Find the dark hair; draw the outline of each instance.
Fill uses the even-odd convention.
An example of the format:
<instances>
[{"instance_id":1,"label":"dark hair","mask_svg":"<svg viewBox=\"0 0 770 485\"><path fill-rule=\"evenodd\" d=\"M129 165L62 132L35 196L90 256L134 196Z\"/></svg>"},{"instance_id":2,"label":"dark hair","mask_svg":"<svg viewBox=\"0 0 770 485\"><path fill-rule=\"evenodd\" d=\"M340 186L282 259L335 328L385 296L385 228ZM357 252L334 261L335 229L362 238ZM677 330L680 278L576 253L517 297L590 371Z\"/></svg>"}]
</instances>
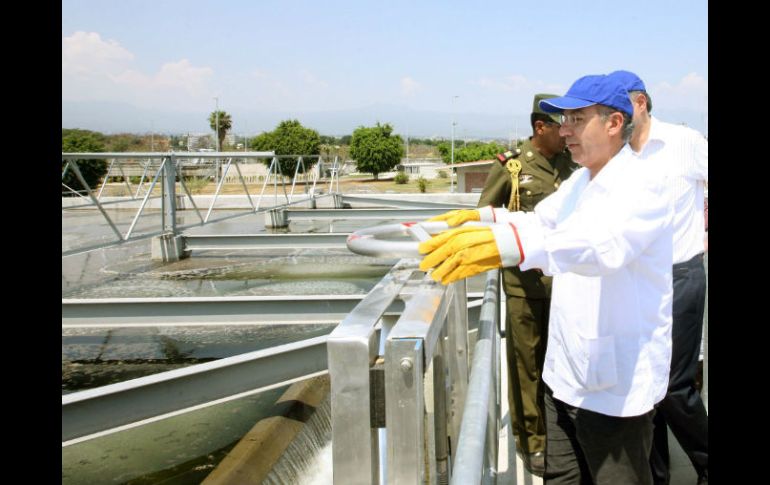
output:
<instances>
[{"instance_id":1,"label":"dark hair","mask_svg":"<svg viewBox=\"0 0 770 485\"><path fill-rule=\"evenodd\" d=\"M531 126L534 133L535 127L535 121L542 121L545 123L556 123L549 115L541 113L531 113L530 118Z\"/></svg>"},{"instance_id":2,"label":"dark hair","mask_svg":"<svg viewBox=\"0 0 770 485\"><path fill-rule=\"evenodd\" d=\"M641 94L645 96L647 103L647 112L651 114L652 108L652 101L650 95L645 91L640 90L636 90L634 91L630 91L629 94L631 96L632 100L635 99L636 95Z\"/></svg>"}]
</instances>

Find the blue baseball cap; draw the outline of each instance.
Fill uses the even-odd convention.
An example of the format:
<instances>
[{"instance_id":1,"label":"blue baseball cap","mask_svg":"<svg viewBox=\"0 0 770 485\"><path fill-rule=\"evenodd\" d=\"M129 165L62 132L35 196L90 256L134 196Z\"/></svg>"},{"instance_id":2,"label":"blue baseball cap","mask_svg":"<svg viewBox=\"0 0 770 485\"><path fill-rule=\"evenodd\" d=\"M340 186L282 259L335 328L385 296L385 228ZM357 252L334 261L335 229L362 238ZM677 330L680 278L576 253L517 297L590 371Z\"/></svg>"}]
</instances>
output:
<instances>
[{"instance_id":1,"label":"blue baseball cap","mask_svg":"<svg viewBox=\"0 0 770 485\"><path fill-rule=\"evenodd\" d=\"M574 82L565 95L561 97L552 98L540 101L540 108L547 113L560 113L567 109L579 109L598 104L614 108L633 116L633 108L626 89L618 79L605 75L587 75Z\"/></svg>"},{"instance_id":2,"label":"blue baseball cap","mask_svg":"<svg viewBox=\"0 0 770 485\"><path fill-rule=\"evenodd\" d=\"M627 91L642 91L646 92L646 88L644 82L633 72L622 70L617 70L607 75L617 80L624 86Z\"/></svg>"}]
</instances>

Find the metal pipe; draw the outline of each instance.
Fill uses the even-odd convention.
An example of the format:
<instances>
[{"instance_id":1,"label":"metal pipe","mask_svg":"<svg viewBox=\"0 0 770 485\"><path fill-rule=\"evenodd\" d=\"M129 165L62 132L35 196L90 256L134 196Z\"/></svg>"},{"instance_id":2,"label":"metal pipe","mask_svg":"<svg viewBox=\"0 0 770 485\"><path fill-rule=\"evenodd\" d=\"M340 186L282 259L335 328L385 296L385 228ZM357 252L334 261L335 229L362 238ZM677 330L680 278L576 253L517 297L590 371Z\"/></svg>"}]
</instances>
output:
<instances>
[{"instance_id":1,"label":"metal pipe","mask_svg":"<svg viewBox=\"0 0 770 485\"><path fill-rule=\"evenodd\" d=\"M126 185L128 194L130 196L132 192L130 184L128 178L123 170L122 164L121 166L119 163L118 168L119 169L125 185Z\"/></svg>"},{"instance_id":2,"label":"metal pipe","mask_svg":"<svg viewBox=\"0 0 770 485\"><path fill-rule=\"evenodd\" d=\"M267 184L269 183L269 179L270 175L273 171L274 166L277 162L277 157L274 156L271 161L268 171L267 175L265 178L261 192L256 205L255 212L258 212Z\"/></svg>"},{"instance_id":3,"label":"metal pipe","mask_svg":"<svg viewBox=\"0 0 770 485\"><path fill-rule=\"evenodd\" d=\"M168 156L169 152L62 152L62 160L87 160L112 158L121 159L135 159L156 158L162 158ZM257 159L275 156L274 152L268 151L262 152L221 152L217 153L205 152L175 152L176 158L195 159L214 159L232 157L249 158L253 158Z\"/></svg>"},{"instance_id":4,"label":"metal pipe","mask_svg":"<svg viewBox=\"0 0 770 485\"><path fill-rule=\"evenodd\" d=\"M105 175L104 174L103 182L98 193L96 197L98 199L100 199L102 192L104 189L109 178L112 168L115 163L116 159L112 159Z\"/></svg>"},{"instance_id":5,"label":"metal pipe","mask_svg":"<svg viewBox=\"0 0 770 485\"><path fill-rule=\"evenodd\" d=\"M134 198L138 197L144 182L144 180L146 176L148 168L151 162L151 159L148 159L144 167L144 169L141 177L139 182L137 190L134 196Z\"/></svg>"},{"instance_id":6,"label":"metal pipe","mask_svg":"<svg viewBox=\"0 0 770 485\"><path fill-rule=\"evenodd\" d=\"M194 199L191 194L184 181L184 177L180 175L179 180L180 180L180 184L182 188L185 192L192 204L194 209L202 224L205 223L204 219L195 203Z\"/></svg>"},{"instance_id":7,"label":"metal pipe","mask_svg":"<svg viewBox=\"0 0 770 485\"><path fill-rule=\"evenodd\" d=\"M498 293L497 283L498 269L488 272L486 283L484 303L481 310L478 339L474 348L473 362L461 427L451 484L458 485L477 484L481 482L485 459L484 459L490 398L493 399L492 380L493 350Z\"/></svg>"},{"instance_id":8,"label":"metal pipe","mask_svg":"<svg viewBox=\"0 0 770 485\"><path fill-rule=\"evenodd\" d=\"M232 161L232 158L229 158L225 168L223 176L219 179L216 191L213 198L210 206L204 219L204 222L207 222L210 215L212 211L219 194L224 183L225 177L229 169L230 165ZM217 175L219 171L217 167Z\"/></svg>"},{"instance_id":9,"label":"metal pipe","mask_svg":"<svg viewBox=\"0 0 770 485\"><path fill-rule=\"evenodd\" d=\"M298 159L295 169L295 173L292 180L292 184L290 192L290 196L293 196L293 194L300 165L302 165L304 174L305 170L303 159L302 156L299 156Z\"/></svg>"},{"instance_id":10,"label":"metal pipe","mask_svg":"<svg viewBox=\"0 0 770 485\"><path fill-rule=\"evenodd\" d=\"M159 177L163 170L164 166L167 160L164 158L152 182L148 191L145 195L141 204L124 238L122 239L126 240L128 239L140 216L156 184Z\"/></svg>"},{"instance_id":11,"label":"metal pipe","mask_svg":"<svg viewBox=\"0 0 770 485\"><path fill-rule=\"evenodd\" d=\"M164 233L168 233L177 234L176 219L176 161L173 154L171 156L164 159L165 163L164 169L163 190L164 196L162 200L162 226Z\"/></svg>"},{"instance_id":12,"label":"metal pipe","mask_svg":"<svg viewBox=\"0 0 770 485\"><path fill-rule=\"evenodd\" d=\"M87 191L88 195L92 201L97 207L105 218L112 229L118 237L119 240L124 240L120 232L117 228L101 205L99 201L94 196L89 186L82 175L80 171L76 161L72 159L72 168L76 176L80 182Z\"/></svg>"},{"instance_id":13,"label":"metal pipe","mask_svg":"<svg viewBox=\"0 0 770 485\"><path fill-rule=\"evenodd\" d=\"M239 178L241 182L248 199L249 203L253 210L255 207L252 200L247 187L246 183L240 170L238 162L234 162L234 165L238 174Z\"/></svg>"},{"instance_id":14,"label":"metal pipe","mask_svg":"<svg viewBox=\"0 0 770 485\"><path fill-rule=\"evenodd\" d=\"M93 207L94 205L89 199L81 194L75 194L90 201L86 204L75 205L71 205L63 206L62 210L78 209L86 207ZM125 203L128 201L120 200L113 200L109 201L100 201L102 206ZM162 196L152 196L148 199L157 199ZM71 188L63 184L67 189L72 190Z\"/></svg>"}]
</instances>

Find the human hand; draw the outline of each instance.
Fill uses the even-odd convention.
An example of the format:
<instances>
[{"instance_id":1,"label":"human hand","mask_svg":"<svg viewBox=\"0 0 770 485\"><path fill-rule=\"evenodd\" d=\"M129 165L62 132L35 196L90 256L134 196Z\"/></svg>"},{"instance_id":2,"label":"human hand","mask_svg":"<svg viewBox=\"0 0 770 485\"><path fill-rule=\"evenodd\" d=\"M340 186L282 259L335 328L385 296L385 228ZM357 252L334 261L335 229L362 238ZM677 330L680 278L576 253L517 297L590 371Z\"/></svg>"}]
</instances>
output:
<instances>
[{"instance_id":1,"label":"human hand","mask_svg":"<svg viewBox=\"0 0 770 485\"><path fill-rule=\"evenodd\" d=\"M424 271L435 267L431 275L434 280L445 285L455 281L503 266L491 226L465 226L446 231L420 244L418 249L421 254L427 254L420 264L420 269Z\"/></svg>"}]
</instances>

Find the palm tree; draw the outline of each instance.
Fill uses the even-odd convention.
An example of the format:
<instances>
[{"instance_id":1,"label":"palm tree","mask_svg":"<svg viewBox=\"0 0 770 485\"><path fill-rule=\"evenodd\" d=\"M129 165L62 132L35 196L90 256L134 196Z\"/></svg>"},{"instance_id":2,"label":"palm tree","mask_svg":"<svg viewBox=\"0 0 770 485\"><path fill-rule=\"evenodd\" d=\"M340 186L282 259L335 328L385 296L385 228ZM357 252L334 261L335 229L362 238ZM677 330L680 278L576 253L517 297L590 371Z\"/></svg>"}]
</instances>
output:
<instances>
[{"instance_id":1,"label":"palm tree","mask_svg":"<svg viewBox=\"0 0 770 485\"><path fill-rule=\"evenodd\" d=\"M218 122L218 131L217 136L218 136L220 151L223 145L223 141L227 132L232 126L231 115L223 111L215 111L210 114L209 119L211 129L217 132L217 120ZM217 113L218 115L218 121L217 118Z\"/></svg>"}]
</instances>

